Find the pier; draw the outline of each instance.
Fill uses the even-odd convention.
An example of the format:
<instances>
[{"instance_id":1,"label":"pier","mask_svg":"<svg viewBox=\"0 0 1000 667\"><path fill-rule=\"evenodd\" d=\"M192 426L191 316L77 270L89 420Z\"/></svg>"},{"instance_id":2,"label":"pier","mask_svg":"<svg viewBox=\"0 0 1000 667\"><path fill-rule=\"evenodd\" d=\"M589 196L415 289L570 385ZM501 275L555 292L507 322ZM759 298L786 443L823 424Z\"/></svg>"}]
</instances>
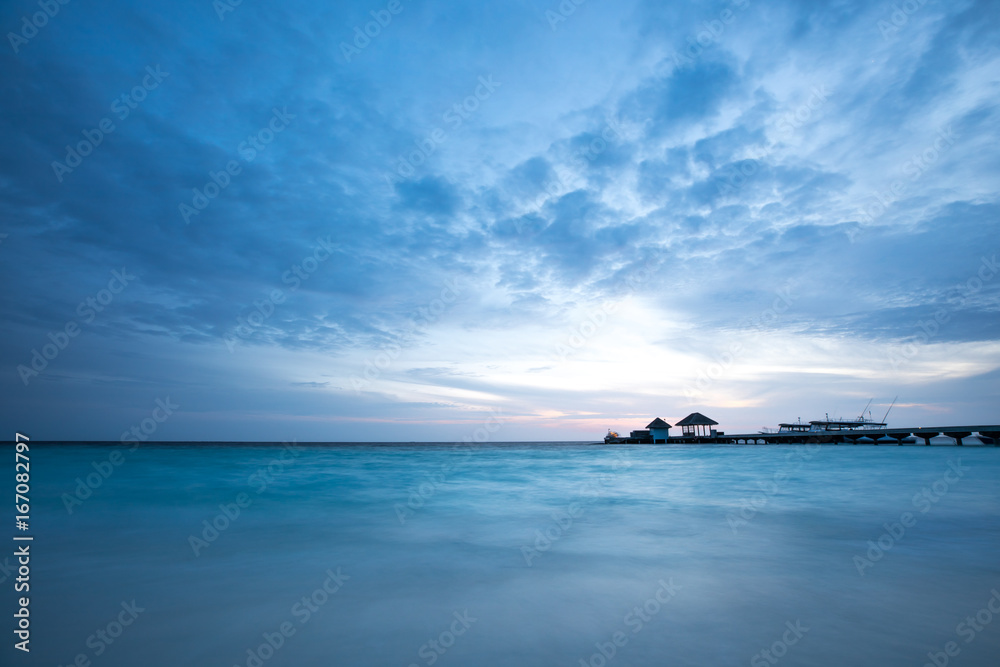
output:
<instances>
[{"instance_id":1,"label":"pier","mask_svg":"<svg viewBox=\"0 0 1000 667\"><path fill-rule=\"evenodd\" d=\"M609 430L605 444L723 444L754 445L811 443L822 444L891 446L908 445L932 445L931 440L942 436L953 439L955 445L985 445L1000 446L1000 425L973 425L888 428L886 424L861 417L856 420L820 420L803 423L781 424L779 430L765 430L754 433L727 434L714 428L718 423L696 411L675 425L682 428L682 435L669 435L670 425L658 417L643 430L633 430L626 438ZM973 437L977 438L975 443L965 441Z\"/></svg>"},{"instance_id":2,"label":"pier","mask_svg":"<svg viewBox=\"0 0 1000 667\"><path fill-rule=\"evenodd\" d=\"M866 430L816 431L728 434L720 432L707 436L673 436L665 439L665 444L795 444L802 443L895 446L906 444L919 445L931 445L930 439L940 436L946 436L955 440L955 445L963 445L964 439L975 436L985 445L1000 446L1000 425L970 425L966 426L942 426L911 428L891 428ZM634 444L645 444L636 440Z\"/></svg>"}]
</instances>

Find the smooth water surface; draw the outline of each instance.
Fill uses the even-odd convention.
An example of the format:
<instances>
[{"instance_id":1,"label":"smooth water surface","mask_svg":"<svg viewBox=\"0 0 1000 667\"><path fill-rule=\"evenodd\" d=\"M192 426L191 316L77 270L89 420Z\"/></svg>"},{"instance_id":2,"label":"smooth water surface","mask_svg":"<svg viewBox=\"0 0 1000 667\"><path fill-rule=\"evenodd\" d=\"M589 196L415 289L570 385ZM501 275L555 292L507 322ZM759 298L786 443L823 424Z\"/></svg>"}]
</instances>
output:
<instances>
[{"instance_id":1,"label":"smooth water surface","mask_svg":"<svg viewBox=\"0 0 1000 667\"><path fill-rule=\"evenodd\" d=\"M1000 449L989 447L739 446L601 446L517 443L468 448L450 445L145 445L133 451L119 445L37 445L32 448L32 653L15 652L7 629L2 664L69 665L82 654L93 665L393 666L766 665L923 665L931 659L969 667L1000 664L1000 621L987 606L1000 586ZM114 451L124 457L105 480L100 474ZM9 561L2 586L13 610Z\"/></svg>"}]
</instances>

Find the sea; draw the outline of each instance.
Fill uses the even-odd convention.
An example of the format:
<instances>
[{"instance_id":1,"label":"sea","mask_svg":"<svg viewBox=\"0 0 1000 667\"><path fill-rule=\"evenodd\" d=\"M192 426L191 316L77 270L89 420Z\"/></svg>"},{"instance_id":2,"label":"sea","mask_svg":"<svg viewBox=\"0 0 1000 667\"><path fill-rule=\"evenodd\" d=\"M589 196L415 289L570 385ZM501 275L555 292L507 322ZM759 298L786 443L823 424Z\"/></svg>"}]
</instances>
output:
<instances>
[{"instance_id":1,"label":"sea","mask_svg":"<svg viewBox=\"0 0 1000 667\"><path fill-rule=\"evenodd\" d=\"M33 444L30 449L30 520L0 554L0 577L4 614L2 665L80 666L357 667L812 666L1000 666L1000 449L994 447L774 445L597 445L581 443L300 444ZM29 595L29 653L16 649L18 597ZM30 544L28 592L13 592L19 575L16 549Z\"/></svg>"}]
</instances>

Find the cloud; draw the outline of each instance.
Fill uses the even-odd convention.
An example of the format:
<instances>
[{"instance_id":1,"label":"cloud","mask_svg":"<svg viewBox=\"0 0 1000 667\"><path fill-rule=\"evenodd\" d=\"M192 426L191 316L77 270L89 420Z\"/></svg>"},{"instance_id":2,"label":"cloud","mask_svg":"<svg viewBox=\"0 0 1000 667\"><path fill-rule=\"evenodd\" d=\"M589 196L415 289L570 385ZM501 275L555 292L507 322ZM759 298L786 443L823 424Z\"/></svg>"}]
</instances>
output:
<instances>
[{"instance_id":1,"label":"cloud","mask_svg":"<svg viewBox=\"0 0 1000 667\"><path fill-rule=\"evenodd\" d=\"M350 63L338 48L371 8L360 1L321 9L309 3L239 8L222 22L204 3L102 9L56 19L17 53L2 52L0 173L1 253L12 268L0 300L5 318L3 357L12 399L0 414L11 427L22 413L44 423L43 404L59 406L80 432L110 437L141 405L123 386L152 394L188 392L193 434L213 419L233 425L257 409L275 424L273 438L291 426L279 416L376 416L398 404L412 418L446 421L457 411L501 395L536 417L530 402L598 413L609 392L580 389L608 376L606 360L667 359L675 370L656 391L680 397L687 376L786 295L791 304L762 331L814 355L816 368L835 368L847 343L882 349L919 338L919 323L948 312L920 362L947 375L945 350L961 350L990 374L1000 296L993 278L971 288L996 248L997 94L992 84L997 26L991 3L927 4L889 35L878 29L886 7L830 2L586 5L553 31L535 6L501 12L462 1L448 11L410 5ZM15 370L106 286L112 271L125 267L138 278L27 388ZM641 330L643 338L615 344L598 331L571 364L553 364L551 350L608 303L625 309L600 332ZM400 348L382 386L356 396L349 380L388 345ZM457 128L441 116L489 74L503 85ZM52 166L90 137L105 117L116 126L61 180ZM408 178L398 175L399 160L440 126L447 136ZM150 66L170 73L122 118L112 105L142 83ZM677 58L725 9L737 17L692 58ZM737 403L762 393L761 373L719 389ZM270 312L231 353L225 344L242 321ZM810 386L802 373L780 376L782 396ZM480 397L422 400L438 386ZM869 376L850 370L849 391L867 391ZM206 205L187 221L179 208L202 196ZM292 116L280 133L268 128L276 111Z\"/></svg>"}]
</instances>

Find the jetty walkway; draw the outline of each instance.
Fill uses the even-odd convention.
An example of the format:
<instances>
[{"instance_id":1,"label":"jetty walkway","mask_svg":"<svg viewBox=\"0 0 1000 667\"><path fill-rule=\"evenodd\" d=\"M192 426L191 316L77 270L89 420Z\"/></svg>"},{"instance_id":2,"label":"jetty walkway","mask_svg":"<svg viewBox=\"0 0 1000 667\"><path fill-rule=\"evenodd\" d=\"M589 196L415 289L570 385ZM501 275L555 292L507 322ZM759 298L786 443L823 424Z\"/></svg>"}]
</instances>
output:
<instances>
[{"instance_id":1,"label":"jetty walkway","mask_svg":"<svg viewBox=\"0 0 1000 667\"><path fill-rule=\"evenodd\" d=\"M719 433L706 436L672 436L666 438L665 444L795 444L799 443L873 445L931 445L931 439L941 436L952 438L956 445L971 444L962 442L973 435L984 445L1000 446L1000 425L969 425L965 426L937 426L913 428L853 429L826 431L811 431L734 434ZM643 444L640 439L620 438L625 444L634 439L636 444Z\"/></svg>"}]
</instances>

